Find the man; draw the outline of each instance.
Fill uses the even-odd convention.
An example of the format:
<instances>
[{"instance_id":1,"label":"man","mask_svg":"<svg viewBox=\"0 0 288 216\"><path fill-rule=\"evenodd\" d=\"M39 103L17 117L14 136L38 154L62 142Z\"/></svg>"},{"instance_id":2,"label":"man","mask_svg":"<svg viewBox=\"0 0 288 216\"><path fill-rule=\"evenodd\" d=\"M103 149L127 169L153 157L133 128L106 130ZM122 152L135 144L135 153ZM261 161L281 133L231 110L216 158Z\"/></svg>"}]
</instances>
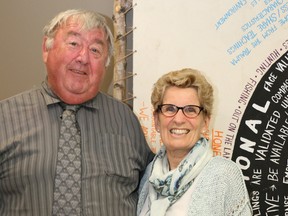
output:
<instances>
[{"instance_id":1,"label":"man","mask_svg":"<svg viewBox=\"0 0 288 216\"><path fill-rule=\"evenodd\" d=\"M140 175L147 165L151 158L151 153L141 129L139 122L129 107L99 91L100 85L110 61L113 50L113 37L103 17L94 12L79 10L69 10L58 14L44 29L43 52L43 58L47 71L47 78L40 88L28 91L0 102L0 215L16 216L75 215L71 213L58 211L59 207L55 207L58 199L55 195L56 187L56 166L58 168L57 153L60 148L58 142L60 136L59 132L63 109L63 104L81 106L76 114L77 123L81 136L81 177L78 183L82 186L79 191L80 203L80 211L76 215L127 216L136 214L137 191Z\"/></svg>"}]
</instances>

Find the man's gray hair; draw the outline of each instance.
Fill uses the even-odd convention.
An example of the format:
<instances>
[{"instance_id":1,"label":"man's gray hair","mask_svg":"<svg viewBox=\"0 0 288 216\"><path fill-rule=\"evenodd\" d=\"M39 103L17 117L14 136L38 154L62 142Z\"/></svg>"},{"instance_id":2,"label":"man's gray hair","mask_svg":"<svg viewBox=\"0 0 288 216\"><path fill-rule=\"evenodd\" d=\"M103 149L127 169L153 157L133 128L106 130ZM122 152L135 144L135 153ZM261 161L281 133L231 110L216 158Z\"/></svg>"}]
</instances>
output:
<instances>
[{"instance_id":1,"label":"man's gray hair","mask_svg":"<svg viewBox=\"0 0 288 216\"><path fill-rule=\"evenodd\" d=\"M108 57L106 63L106 67L109 65L111 58L113 54L113 46L114 48L113 40L113 36L109 27L107 24L106 20L103 16L96 12L78 9L71 9L73 10L69 10L62 12L61 12L57 15L43 28L43 32L44 34L47 38L46 43L45 42L46 49L50 49L53 45L55 35L60 26L65 25L68 19L73 18L71 19L79 20L81 21L83 26L82 25L83 30L89 30L95 28L99 28L103 29L107 36L108 48Z\"/></svg>"}]
</instances>

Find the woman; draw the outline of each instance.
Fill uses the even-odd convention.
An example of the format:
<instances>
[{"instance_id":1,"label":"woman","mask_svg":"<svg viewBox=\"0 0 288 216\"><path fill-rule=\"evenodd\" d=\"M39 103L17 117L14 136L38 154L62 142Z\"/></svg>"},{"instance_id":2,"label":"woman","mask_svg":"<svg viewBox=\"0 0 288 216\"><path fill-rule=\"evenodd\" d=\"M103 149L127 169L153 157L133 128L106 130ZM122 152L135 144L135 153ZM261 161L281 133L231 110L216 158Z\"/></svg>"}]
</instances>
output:
<instances>
[{"instance_id":1,"label":"woman","mask_svg":"<svg viewBox=\"0 0 288 216\"><path fill-rule=\"evenodd\" d=\"M154 117L156 130L160 133L161 138L164 144L156 155L154 159L148 167L140 185L139 192L140 193L137 211L137 215L143 216L182 215L195 215L206 216L217 215L221 216L226 215L252 215L252 212L248 195L241 171L233 161L219 157L212 157L213 153L209 143L204 136L208 129L212 111L213 103L213 91L212 87L201 73L193 69L184 69L179 71L174 71L164 75L157 81L152 92L151 101L154 108Z\"/></svg>"}]
</instances>

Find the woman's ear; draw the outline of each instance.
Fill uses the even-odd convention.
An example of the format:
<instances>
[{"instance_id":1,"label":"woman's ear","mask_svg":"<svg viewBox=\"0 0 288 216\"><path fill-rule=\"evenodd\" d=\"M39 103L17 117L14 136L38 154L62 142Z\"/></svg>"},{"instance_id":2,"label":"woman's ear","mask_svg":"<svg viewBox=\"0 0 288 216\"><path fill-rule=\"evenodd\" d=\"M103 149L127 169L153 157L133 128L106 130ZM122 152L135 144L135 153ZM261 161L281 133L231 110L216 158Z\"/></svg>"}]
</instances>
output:
<instances>
[{"instance_id":1,"label":"woman's ear","mask_svg":"<svg viewBox=\"0 0 288 216\"><path fill-rule=\"evenodd\" d=\"M204 124L202 130L202 134L206 134L209 130L210 121L210 117L204 117Z\"/></svg>"},{"instance_id":2,"label":"woman's ear","mask_svg":"<svg viewBox=\"0 0 288 216\"><path fill-rule=\"evenodd\" d=\"M158 112L154 111L153 113L154 121L155 128L157 132L160 132L159 117L159 116Z\"/></svg>"},{"instance_id":3,"label":"woman's ear","mask_svg":"<svg viewBox=\"0 0 288 216\"><path fill-rule=\"evenodd\" d=\"M210 117L205 117L205 121L204 119L205 123L206 130L207 128L208 130L210 123Z\"/></svg>"}]
</instances>

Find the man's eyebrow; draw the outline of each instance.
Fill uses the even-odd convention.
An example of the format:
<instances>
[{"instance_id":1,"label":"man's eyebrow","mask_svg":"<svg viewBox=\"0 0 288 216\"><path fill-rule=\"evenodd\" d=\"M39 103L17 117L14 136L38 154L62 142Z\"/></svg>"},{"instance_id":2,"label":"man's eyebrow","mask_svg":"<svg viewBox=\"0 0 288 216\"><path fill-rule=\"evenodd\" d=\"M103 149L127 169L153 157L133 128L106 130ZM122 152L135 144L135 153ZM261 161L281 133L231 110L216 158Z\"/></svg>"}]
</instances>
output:
<instances>
[{"instance_id":1,"label":"man's eyebrow","mask_svg":"<svg viewBox=\"0 0 288 216\"><path fill-rule=\"evenodd\" d=\"M72 36L70 35L75 36L81 37L80 36L82 35L79 33L74 31L70 31L66 34L69 36Z\"/></svg>"},{"instance_id":2,"label":"man's eyebrow","mask_svg":"<svg viewBox=\"0 0 288 216\"><path fill-rule=\"evenodd\" d=\"M103 45L103 47L105 43L104 42L102 39L97 39L97 37L94 41L98 44Z\"/></svg>"},{"instance_id":3,"label":"man's eyebrow","mask_svg":"<svg viewBox=\"0 0 288 216\"><path fill-rule=\"evenodd\" d=\"M81 34L77 32L73 31L69 31L67 34L68 37L71 36L81 37ZM94 42L96 43L104 46L105 44L105 42L101 39L95 38Z\"/></svg>"}]
</instances>

